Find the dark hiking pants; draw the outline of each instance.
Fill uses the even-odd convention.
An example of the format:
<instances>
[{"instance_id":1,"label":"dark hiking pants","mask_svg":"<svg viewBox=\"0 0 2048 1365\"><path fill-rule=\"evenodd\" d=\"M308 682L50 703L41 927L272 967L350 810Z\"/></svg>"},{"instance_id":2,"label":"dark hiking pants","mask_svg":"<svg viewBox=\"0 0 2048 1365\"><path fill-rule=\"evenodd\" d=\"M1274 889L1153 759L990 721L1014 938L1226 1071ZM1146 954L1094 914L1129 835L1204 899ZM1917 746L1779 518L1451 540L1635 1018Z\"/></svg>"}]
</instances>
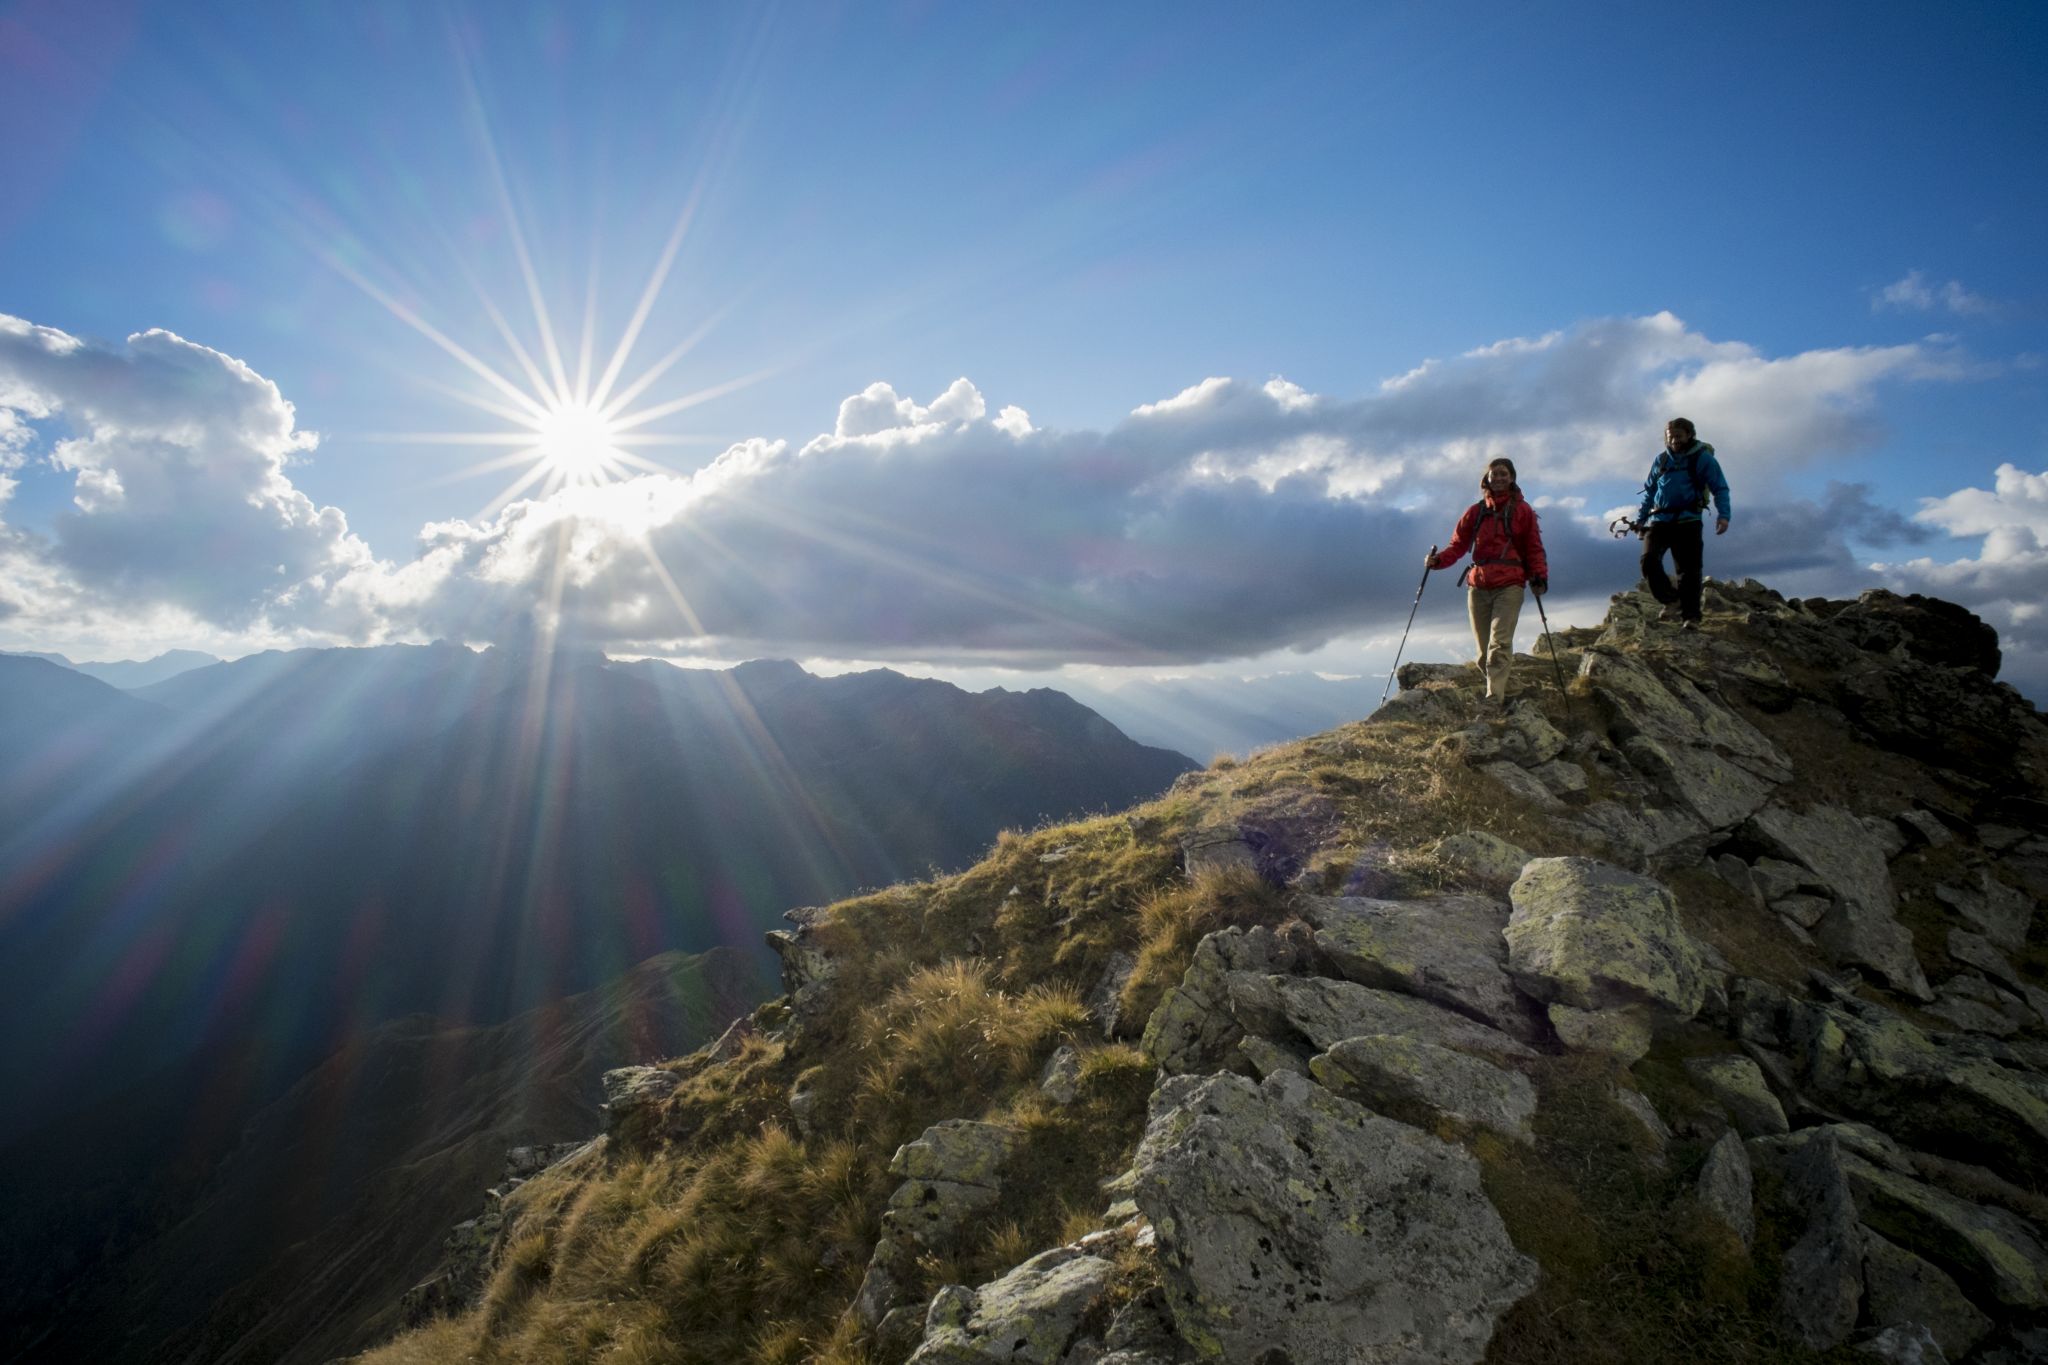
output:
<instances>
[{"instance_id":1,"label":"dark hiking pants","mask_svg":"<svg viewBox=\"0 0 2048 1365\"><path fill-rule=\"evenodd\" d=\"M1701 615L1703 544L1703 520L1692 519L1652 524L1644 538L1640 562L1641 572L1653 596L1664 605L1678 603L1684 620L1697 621ZM1663 561L1667 551L1672 557L1677 577L1675 589L1666 573Z\"/></svg>"}]
</instances>

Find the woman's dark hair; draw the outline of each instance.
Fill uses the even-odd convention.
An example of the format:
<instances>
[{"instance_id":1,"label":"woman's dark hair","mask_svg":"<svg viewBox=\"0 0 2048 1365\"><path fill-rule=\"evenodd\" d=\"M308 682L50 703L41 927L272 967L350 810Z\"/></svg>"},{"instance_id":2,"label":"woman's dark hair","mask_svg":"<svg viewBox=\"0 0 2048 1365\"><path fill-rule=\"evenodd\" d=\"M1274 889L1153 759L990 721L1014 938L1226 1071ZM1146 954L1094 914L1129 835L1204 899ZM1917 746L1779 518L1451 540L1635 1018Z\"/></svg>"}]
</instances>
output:
<instances>
[{"instance_id":1,"label":"woman's dark hair","mask_svg":"<svg viewBox=\"0 0 2048 1365\"><path fill-rule=\"evenodd\" d=\"M1515 465L1512 460L1506 457L1497 457L1489 462L1482 474L1479 482L1482 490L1487 488L1490 474L1493 468L1503 465L1508 471L1512 482L1518 482L1518 477Z\"/></svg>"}]
</instances>

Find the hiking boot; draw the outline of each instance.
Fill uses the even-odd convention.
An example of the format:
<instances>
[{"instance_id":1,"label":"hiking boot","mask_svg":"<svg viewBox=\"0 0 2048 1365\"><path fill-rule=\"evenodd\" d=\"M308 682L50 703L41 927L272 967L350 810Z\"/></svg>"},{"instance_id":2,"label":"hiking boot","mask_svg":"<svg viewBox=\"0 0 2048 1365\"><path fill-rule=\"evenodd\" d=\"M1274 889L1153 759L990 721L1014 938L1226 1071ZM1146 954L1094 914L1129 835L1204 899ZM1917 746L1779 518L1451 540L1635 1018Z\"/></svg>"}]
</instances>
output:
<instances>
[{"instance_id":1,"label":"hiking boot","mask_svg":"<svg viewBox=\"0 0 2048 1365\"><path fill-rule=\"evenodd\" d=\"M1699 631L1701 627L1701 621L1697 618L1691 618L1683 621L1681 629L1687 632L1695 632Z\"/></svg>"},{"instance_id":2,"label":"hiking boot","mask_svg":"<svg viewBox=\"0 0 2048 1365\"><path fill-rule=\"evenodd\" d=\"M1679 622L1682 618L1682 609L1676 604L1663 606L1658 618L1660 622L1667 623Z\"/></svg>"}]
</instances>

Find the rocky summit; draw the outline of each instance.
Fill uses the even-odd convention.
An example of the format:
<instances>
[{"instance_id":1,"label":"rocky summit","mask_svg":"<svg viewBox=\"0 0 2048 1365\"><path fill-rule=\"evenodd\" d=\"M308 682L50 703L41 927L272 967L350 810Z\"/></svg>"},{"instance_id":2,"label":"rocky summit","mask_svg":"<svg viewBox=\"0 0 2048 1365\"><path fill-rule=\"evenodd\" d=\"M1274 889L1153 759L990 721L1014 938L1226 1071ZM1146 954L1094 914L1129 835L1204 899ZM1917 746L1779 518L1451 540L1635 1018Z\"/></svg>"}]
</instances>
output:
<instances>
[{"instance_id":1,"label":"rocky summit","mask_svg":"<svg viewBox=\"0 0 2048 1365\"><path fill-rule=\"evenodd\" d=\"M1855 601L1791 600L1755 582L1709 585L1704 630L1678 633L1639 590L1517 667L1518 696L1505 711L1484 706L1470 665L1410 664L1395 698L1368 719L1183 777L1163 799L1119 815L1006 836L968 872L793 913L774 935L785 991L708 1050L613 1081L609 1133L497 1199L492 1244L459 1281L475 1291L364 1360L1022 1363L1104 1365L1841 1360L2018 1362L2048 1360L2048 724L1997 672L1996 634L1951 604L1872 591Z\"/></svg>"}]
</instances>

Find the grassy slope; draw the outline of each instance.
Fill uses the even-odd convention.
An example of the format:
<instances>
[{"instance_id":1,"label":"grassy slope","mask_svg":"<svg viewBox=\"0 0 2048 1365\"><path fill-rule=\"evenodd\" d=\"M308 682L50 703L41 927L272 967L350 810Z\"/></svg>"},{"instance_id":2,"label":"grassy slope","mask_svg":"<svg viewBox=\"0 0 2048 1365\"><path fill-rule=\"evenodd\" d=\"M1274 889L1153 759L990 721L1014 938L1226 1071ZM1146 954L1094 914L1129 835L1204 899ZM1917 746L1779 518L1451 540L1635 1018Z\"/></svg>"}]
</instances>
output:
<instances>
[{"instance_id":1,"label":"grassy slope","mask_svg":"<svg viewBox=\"0 0 2048 1365\"><path fill-rule=\"evenodd\" d=\"M885 1168L896 1146L946 1117L994 1118L1030 1133L1023 1197L979 1220L924 1266L926 1286L987 1280L1034 1252L1102 1225L1099 1181L1124 1169L1141 1132L1152 1067L1131 1043L1203 933L1227 924L1283 923L1290 897L1243 876L1188 880L1177 871L1178 838L1210 821L1231 820L1307 848L1293 885L1311 891L1410 897L1457 884L1457 875L1427 852L1434 838L1461 829L1485 829L1541 854L1604 852L1434 748L1441 724L1357 723L1186 778L1171 795L1126 814L1003 837L985 860L964 873L840 903L815 931L846 964L838 1008L789 1045L760 1038L722 1065L691 1057L673 1065L687 1076L655 1133L532 1182L518 1193L516 1228L482 1307L373 1352L369 1362L864 1362L876 1359L842 1315L860 1283L894 1180ZM1515 1242L1544 1265L1542 1285L1503 1319L1488 1358L1504 1362L1812 1360L1776 1333L1774 1231L1765 1223L1754 1262L1694 1212L1690 1191L1708 1144L1686 1119L1709 1111L1676 1062L1686 1051L1726 1049L1706 1028L1667 1040L1633 1074L1581 1057L1545 1058L1529 1067L1542 1098L1533 1149L1465 1135ZM1745 713L1800 761L1800 796L1893 812L1926 781L1921 770L1854 742L1822 712ZM1691 927L1741 972L1794 984L1806 963L1770 919L1697 866L1661 869ZM1137 956L1117 1040L1103 1041L1078 1002L1116 951ZM1647 1088L1681 1133L1659 1169L1610 1086ZM1036 1094L1037 1069L1062 1041L1083 1049L1082 1101L1062 1110ZM817 1129L799 1140L787 1096L797 1081L819 1093ZM1586 729L1592 708L1545 689L1540 698L1554 725ZM1133 1257L1122 1289L1134 1293L1154 1272ZM757 1016L766 1029L779 1023L778 1003Z\"/></svg>"}]
</instances>

